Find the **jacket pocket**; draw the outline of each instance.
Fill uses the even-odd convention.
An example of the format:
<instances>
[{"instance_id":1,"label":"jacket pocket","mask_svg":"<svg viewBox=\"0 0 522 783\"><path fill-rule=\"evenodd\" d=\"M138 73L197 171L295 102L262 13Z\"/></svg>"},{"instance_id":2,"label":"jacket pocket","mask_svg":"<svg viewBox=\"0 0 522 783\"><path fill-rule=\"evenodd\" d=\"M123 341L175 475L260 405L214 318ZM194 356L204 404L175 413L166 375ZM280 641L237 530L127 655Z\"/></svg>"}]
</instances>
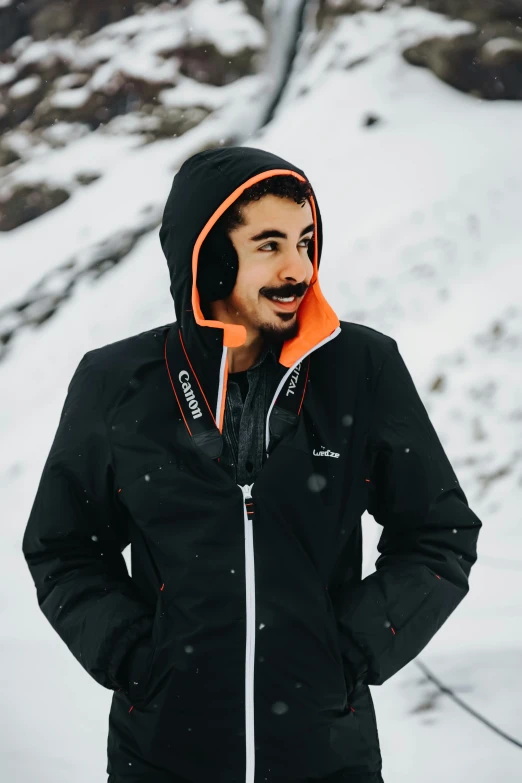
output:
<instances>
[{"instance_id":1,"label":"jacket pocket","mask_svg":"<svg viewBox=\"0 0 522 783\"><path fill-rule=\"evenodd\" d=\"M151 678L154 656L154 648L151 639L146 638L138 641L129 655L127 667L127 676L128 684L126 693L132 705L136 707L143 707L147 703L148 697L148 685Z\"/></svg>"},{"instance_id":2,"label":"jacket pocket","mask_svg":"<svg viewBox=\"0 0 522 783\"><path fill-rule=\"evenodd\" d=\"M133 707L144 708L153 697L158 678L157 670L159 665L158 654L164 634L164 629L162 625L162 618L164 617L162 592L157 599L155 615L151 635L138 640L128 654L126 670L128 684L126 693Z\"/></svg>"}]
</instances>

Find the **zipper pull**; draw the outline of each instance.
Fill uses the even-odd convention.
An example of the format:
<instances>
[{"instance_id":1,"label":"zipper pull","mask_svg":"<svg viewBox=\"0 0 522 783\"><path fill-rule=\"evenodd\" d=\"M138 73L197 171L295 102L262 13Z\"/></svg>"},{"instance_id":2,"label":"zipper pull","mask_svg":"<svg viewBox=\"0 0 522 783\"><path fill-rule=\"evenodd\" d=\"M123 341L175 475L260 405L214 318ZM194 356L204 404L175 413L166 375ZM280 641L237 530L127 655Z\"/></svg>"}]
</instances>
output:
<instances>
[{"instance_id":1,"label":"zipper pull","mask_svg":"<svg viewBox=\"0 0 522 783\"><path fill-rule=\"evenodd\" d=\"M252 499L251 490L252 490L253 484L251 485L238 485L242 491L243 495L244 501L251 499Z\"/></svg>"}]
</instances>

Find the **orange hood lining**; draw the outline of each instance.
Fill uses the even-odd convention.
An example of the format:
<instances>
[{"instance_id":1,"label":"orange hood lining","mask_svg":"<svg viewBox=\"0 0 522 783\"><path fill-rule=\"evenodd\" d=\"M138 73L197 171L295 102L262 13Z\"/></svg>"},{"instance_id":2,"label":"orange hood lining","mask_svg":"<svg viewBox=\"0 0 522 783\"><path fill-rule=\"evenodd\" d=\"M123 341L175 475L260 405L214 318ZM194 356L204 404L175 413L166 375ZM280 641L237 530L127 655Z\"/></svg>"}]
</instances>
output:
<instances>
[{"instance_id":1,"label":"orange hood lining","mask_svg":"<svg viewBox=\"0 0 522 783\"><path fill-rule=\"evenodd\" d=\"M324 297L320 288L318 278L318 247L317 214L315 202L312 196L310 200L315 229L314 236L314 249L313 272L310 285L298 310L299 332L296 337L284 343L279 360L280 364L290 368L316 345L335 331L339 326L339 319ZM246 337L246 330L244 326L205 319L201 309L199 292L197 288L197 271L199 255L202 244L212 228L223 214L241 195L245 190L265 179L282 175L291 175L303 182L307 180L295 171L283 169L273 169L261 173L249 179L233 191L229 197L220 205L209 219L198 236L192 252L192 304L195 320L198 325L223 329L223 345L228 348L238 347L244 344Z\"/></svg>"}]
</instances>

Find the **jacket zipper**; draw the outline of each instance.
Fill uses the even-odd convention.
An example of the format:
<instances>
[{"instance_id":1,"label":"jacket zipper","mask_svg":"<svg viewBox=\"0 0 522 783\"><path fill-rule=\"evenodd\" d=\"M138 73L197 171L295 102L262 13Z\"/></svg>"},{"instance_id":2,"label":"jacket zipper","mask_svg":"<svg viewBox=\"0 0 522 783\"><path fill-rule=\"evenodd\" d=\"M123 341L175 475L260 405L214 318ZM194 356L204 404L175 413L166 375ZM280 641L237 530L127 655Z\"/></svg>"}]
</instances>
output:
<instances>
[{"instance_id":1,"label":"jacket zipper","mask_svg":"<svg viewBox=\"0 0 522 783\"><path fill-rule=\"evenodd\" d=\"M255 773L255 736L254 713L254 678L256 615L255 590L255 577L253 531L254 505L251 492L253 485L238 485L243 492L244 506L245 571L246 613L246 640L245 663L245 740L246 760L245 783L254 783Z\"/></svg>"}]
</instances>

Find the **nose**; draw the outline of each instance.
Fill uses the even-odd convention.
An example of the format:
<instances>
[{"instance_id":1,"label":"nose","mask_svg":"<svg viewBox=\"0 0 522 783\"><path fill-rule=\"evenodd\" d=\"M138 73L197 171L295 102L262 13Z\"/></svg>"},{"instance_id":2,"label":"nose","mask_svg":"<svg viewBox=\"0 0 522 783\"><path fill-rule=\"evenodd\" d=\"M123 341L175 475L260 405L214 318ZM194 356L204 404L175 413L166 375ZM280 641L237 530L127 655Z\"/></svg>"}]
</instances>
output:
<instances>
[{"instance_id":1,"label":"nose","mask_svg":"<svg viewBox=\"0 0 522 783\"><path fill-rule=\"evenodd\" d=\"M312 275L312 264L306 252L301 253L296 248L284 254L279 271L279 276L282 281L299 283L307 280Z\"/></svg>"}]
</instances>

